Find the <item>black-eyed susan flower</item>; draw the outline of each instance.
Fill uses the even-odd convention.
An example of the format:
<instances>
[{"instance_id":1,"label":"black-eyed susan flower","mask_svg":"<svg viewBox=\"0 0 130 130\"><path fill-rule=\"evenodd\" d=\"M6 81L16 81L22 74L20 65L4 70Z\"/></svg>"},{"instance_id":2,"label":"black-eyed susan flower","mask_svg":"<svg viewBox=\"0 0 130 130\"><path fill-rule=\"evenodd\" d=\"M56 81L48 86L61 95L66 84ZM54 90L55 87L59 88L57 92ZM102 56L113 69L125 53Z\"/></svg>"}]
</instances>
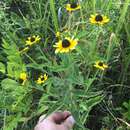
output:
<instances>
[{"instance_id":1,"label":"black-eyed susan flower","mask_svg":"<svg viewBox=\"0 0 130 130\"><path fill-rule=\"evenodd\" d=\"M104 70L108 68L108 65L106 64L102 61L96 61L94 67L95 67L99 69Z\"/></svg>"},{"instance_id":2,"label":"black-eyed susan flower","mask_svg":"<svg viewBox=\"0 0 130 130\"><path fill-rule=\"evenodd\" d=\"M91 15L91 17L89 19L92 24L97 24L102 25L108 23L110 20L108 17L100 14L95 14L97 15Z\"/></svg>"},{"instance_id":3,"label":"black-eyed susan flower","mask_svg":"<svg viewBox=\"0 0 130 130\"><path fill-rule=\"evenodd\" d=\"M37 81L37 84L42 84L48 79L48 75L46 74L42 75L39 75L41 76L37 79L36 83Z\"/></svg>"},{"instance_id":4,"label":"black-eyed susan flower","mask_svg":"<svg viewBox=\"0 0 130 130\"><path fill-rule=\"evenodd\" d=\"M19 79L21 84L24 85L27 80L27 74L25 72L21 72L23 73L20 73L20 75Z\"/></svg>"},{"instance_id":5,"label":"black-eyed susan flower","mask_svg":"<svg viewBox=\"0 0 130 130\"><path fill-rule=\"evenodd\" d=\"M56 48L55 53L66 53L74 49L75 49L75 48L78 43L78 39L75 39L67 37L65 38L66 39L60 40L52 47L55 47Z\"/></svg>"},{"instance_id":6,"label":"black-eyed susan flower","mask_svg":"<svg viewBox=\"0 0 130 130\"><path fill-rule=\"evenodd\" d=\"M81 7L78 3L74 2L75 3L67 4L66 6L66 10L70 12L75 11L80 9Z\"/></svg>"},{"instance_id":7,"label":"black-eyed susan flower","mask_svg":"<svg viewBox=\"0 0 130 130\"><path fill-rule=\"evenodd\" d=\"M26 41L26 45L29 45L30 46L34 44L39 42L41 38L38 36L34 36L36 35L29 37L28 37Z\"/></svg>"}]
</instances>

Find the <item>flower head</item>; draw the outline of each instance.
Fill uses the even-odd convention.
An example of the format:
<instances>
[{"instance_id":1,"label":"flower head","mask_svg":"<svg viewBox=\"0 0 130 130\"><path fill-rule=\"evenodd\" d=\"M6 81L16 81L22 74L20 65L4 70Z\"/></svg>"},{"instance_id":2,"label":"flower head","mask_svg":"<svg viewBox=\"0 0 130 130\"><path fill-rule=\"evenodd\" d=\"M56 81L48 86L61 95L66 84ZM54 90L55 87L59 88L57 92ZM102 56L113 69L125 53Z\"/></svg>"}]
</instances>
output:
<instances>
[{"instance_id":1,"label":"flower head","mask_svg":"<svg viewBox=\"0 0 130 130\"><path fill-rule=\"evenodd\" d=\"M75 49L76 45L78 44L78 40L76 39L71 38L67 37L65 39L61 40L60 40L53 46L56 47L55 53L59 53L57 52L62 53L66 53L74 49Z\"/></svg>"},{"instance_id":2,"label":"flower head","mask_svg":"<svg viewBox=\"0 0 130 130\"><path fill-rule=\"evenodd\" d=\"M38 78L36 82L38 83L36 84L42 84L43 83L48 79L48 75L46 74L42 75L41 74L39 78Z\"/></svg>"},{"instance_id":3,"label":"flower head","mask_svg":"<svg viewBox=\"0 0 130 130\"><path fill-rule=\"evenodd\" d=\"M81 7L78 3L74 2L75 3L67 4L66 6L66 10L70 12L77 10L79 10Z\"/></svg>"},{"instance_id":4,"label":"flower head","mask_svg":"<svg viewBox=\"0 0 130 130\"><path fill-rule=\"evenodd\" d=\"M20 73L20 74L19 78L22 85L24 85L27 79L27 74L24 72Z\"/></svg>"},{"instance_id":5,"label":"flower head","mask_svg":"<svg viewBox=\"0 0 130 130\"><path fill-rule=\"evenodd\" d=\"M38 36L34 36L36 35L29 37L28 37L26 41L26 45L29 45L30 46L40 41L41 38Z\"/></svg>"},{"instance_id":6,"label":"flower head","mask_svg":"<svg viewBox=\"0 0 130 130\"><path fill-rule=\"evenodd\" d=\"M100 14L95 14L97 15L91 15L91 17L89 19L92 24L97 24L102 25L109 22L109 18L106 18L108 17Z\"/></svg>"},{"instance_id":7,"label":"flower head","mask_svg":"<svg viewBox=\"0 0 130 130\"><path fill-rule=\"evenodd\" d=\"M99 69L104 70L108 68L108 65L104 63L101 61L96 61L94 67L95 67Z\"/></svg>"}]
</instances>

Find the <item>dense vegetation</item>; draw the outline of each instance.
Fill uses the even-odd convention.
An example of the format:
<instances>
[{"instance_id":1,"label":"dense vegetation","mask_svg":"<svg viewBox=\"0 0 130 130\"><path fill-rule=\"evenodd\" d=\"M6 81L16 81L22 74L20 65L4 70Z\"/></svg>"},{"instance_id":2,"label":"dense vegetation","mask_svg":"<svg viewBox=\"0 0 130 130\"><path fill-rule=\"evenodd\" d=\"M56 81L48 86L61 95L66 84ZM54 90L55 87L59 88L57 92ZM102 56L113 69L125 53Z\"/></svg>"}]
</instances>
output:
<instances>
[{"instance_id":1,"label":"dense vegetation","mask_svg":"<svg viewBox=\"0 0 130 130\"><path fill-rule=\"evenodd\" d=\"M63 110L67 110L71 111L76 121L74 130L130 130L130 12L130 0L81 0L77 1L73 0L2 0L0 3L0 126L1 130L32 130L36 124L39 116L46 113L49 114L54 111Z\"/></svg>"}]
</instances>

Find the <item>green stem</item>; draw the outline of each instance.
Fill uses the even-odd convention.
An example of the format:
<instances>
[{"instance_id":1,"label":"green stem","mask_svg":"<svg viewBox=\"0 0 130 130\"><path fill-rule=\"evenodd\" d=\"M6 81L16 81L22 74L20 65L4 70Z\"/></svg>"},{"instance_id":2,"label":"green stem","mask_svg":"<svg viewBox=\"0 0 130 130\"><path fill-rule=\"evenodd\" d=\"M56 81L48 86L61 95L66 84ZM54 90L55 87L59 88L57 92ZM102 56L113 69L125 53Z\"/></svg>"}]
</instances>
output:
<instances>
[{"instance_id":1,"label":"green stem","mask_svg":"<svg viewBox=\"0 0 130 130\"><path fill-rule=\"evenodd\" d=\"M96 0L92 0L93 11L95 15L96 12Z\"/></svg>"},{"instance_id":2,"label":"green stem","mask_svg":"<svg viewBox=\"0 0 130 130\"><path fill-rule=\"evenodd\" d=\"M56 32L59 30L58 21L56 11L55 4L55 0L50 0L50 8L52 15L53 20Z\"/></svg>"},{"instance_id":3,"label":"green stem","mask_svg":"<svg viewBox=\"0 0 130 130\"><path fill-rule=\"evenodd\" d=\"M118 26L117 24L116 34L118 34L122 28L123 25L125 21L125 17L127 13L128 8L130 1L130 0L125 0L123 8L121 11L121 15L119 19Z\"/></svg>"},{"instance_id":4,"label":"green stem","mask_svg":"<svg viewBox=\"0 0 130 130\"><path fill-rule=\"evenodd\" d=\"M37 64L36 61L33 60L29 55L25 53L25 56L31 60L29 61L31 61L35 64Z\"/></svg>"}]
</instances>

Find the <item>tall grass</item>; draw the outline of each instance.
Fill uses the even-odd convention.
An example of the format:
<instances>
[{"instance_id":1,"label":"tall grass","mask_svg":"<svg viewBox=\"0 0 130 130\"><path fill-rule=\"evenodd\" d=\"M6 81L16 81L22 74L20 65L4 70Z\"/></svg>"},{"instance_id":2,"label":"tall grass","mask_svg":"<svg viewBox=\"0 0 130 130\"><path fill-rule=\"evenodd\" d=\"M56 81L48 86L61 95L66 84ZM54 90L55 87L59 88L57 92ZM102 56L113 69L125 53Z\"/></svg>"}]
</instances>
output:
<instances>
[{"instance_id":1,"label":"tall grass","mask_svg":"<svg viewBox=\"0 0 130 130\"><path fill-rule=\"evenodd\" d=\"M129 24L129 10L130 0L121 1L119 0L112 0L106 1L102 0L80 1L81 9L70 13L66 11L65 7L68 2L64 1L48 0L50 1L38 0L27 1L23 0L12 0L8 1L3 1L0 5L0 30L1 34L0 41L0 80L1 84L0 89L0 114L1 112L0 121L0 126L2 130L12 130L16 129L21 130L32 130L34 127L40 115L45 114L49 115L51 112L62 110L70 110L76 121L76 124L73 130L83 130L90 129L97 130L112 129L119 130L119 128L125 129L127 126L118 120L119 117L128 122L129 121L126 115L128 110L124 112L122 104L129 101L129 75L130 57L129 50L130 32L128 28ZM55 54L55 49L53 46L58 40L55 35L58 30L62 38L67 37L77 38L79 42L75 50L66 54ZM110 18L110 22L105 25L101 26L91 24L89 20L90 15L97 13L104 14ZM41 37L41 41L37 44L30 47L29 51L20 54L18 51L26 47L25 43L28 37L33 35L38 35ZM44 84L39 85L35 82L40 73L47 73L49 78ZM95 62L99 60L105 62L108 66L107 71L102 71L94 67ZM26 72L28 76L27 82L23 87L19 81L19 76L21 72ZM19 3L28 10L25 12L20 8ZM12 4L13 4L19 8L11 7ZM2 5L4 4L10 8L6 8ZM58 15L58 11L60 11L60 18Z\"/></svg>"}]
</instances>

